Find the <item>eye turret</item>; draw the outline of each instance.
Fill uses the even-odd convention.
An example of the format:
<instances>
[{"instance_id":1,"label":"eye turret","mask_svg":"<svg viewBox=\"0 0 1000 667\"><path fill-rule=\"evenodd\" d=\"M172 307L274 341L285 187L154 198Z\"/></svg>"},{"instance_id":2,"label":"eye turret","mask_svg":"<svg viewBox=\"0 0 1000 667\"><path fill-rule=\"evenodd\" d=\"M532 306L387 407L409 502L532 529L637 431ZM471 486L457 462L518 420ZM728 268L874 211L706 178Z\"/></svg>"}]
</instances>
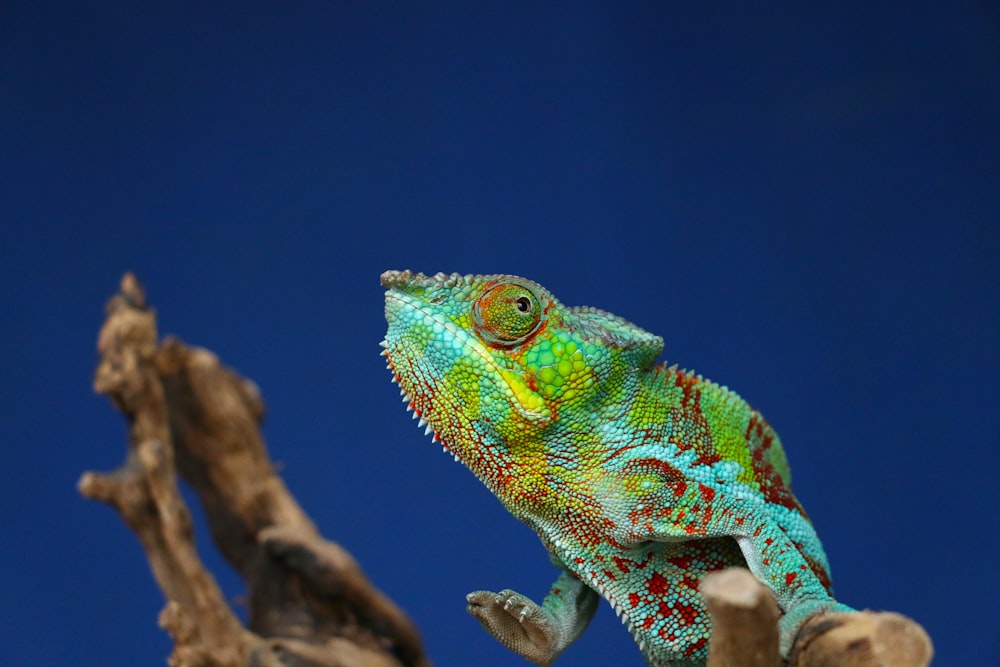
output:
<instances>
[{"instance_id":1,"label":"eye turret","mask_svg":"<svg viewBox=\"0 0 1000 667\"><path fill-rule=\"evenodd\" d=\"M539 297L529 286L516 282L508 282L495 285L484 292L475 302L472 309L473 320L480 335L490 345L508 347L516 345L524 341L537 331L542 321L542 307Z\"/></svg>"}]
</instances>

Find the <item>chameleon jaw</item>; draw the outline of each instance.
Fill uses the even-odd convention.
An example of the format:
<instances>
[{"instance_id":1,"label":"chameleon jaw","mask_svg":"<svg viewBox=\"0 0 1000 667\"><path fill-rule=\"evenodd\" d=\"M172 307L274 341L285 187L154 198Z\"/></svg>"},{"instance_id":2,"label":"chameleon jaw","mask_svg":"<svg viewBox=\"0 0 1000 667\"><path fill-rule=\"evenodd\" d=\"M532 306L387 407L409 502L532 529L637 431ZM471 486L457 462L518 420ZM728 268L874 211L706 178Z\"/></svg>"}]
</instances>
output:
<instances>
[{"instance_id":1,"label":"chameleon jaw","mask_svg":"<svg viewBox=\"0 0 1000 667\"><path fill-rule=\"evenodd\" d=\"M393 374L389 381L399 386L401 399L405 406L407 411L411 413L413 419L418 421L418 428L424 428L424 435L430 436L433 442L441 443L443 452L451 454L456 462L462 462L456 453L451 451L448 445L438 434L430 423L422 416L420 411L401 384L399 375L393 366L388 350L389 345L387 341L383 339L379 344L383 348L379 355L386 358L386 368Z\"/></svg>"}]
</instances>

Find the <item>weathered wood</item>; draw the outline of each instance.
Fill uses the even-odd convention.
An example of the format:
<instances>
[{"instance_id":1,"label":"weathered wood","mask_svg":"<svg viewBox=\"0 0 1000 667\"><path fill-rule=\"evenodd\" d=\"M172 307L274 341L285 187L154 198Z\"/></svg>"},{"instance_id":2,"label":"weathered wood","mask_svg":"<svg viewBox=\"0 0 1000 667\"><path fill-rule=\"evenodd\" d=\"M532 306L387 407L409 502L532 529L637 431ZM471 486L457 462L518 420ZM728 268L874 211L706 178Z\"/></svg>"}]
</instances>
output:
<instances>
[{"instance_id":1,"label":"weathered wood","mask_svg":"<svg viewBox=\"0 0 1000 667\"><path fill-rule=\"evenodd\" d=\"M789 667L928 667L933 656L932 642L921 626L909 618L893 612L860 611L855 613L820 614L809 619L800 630L789 657ZM770 590L758 581L745 568L733 568L707 575L702 583L702 593L712 616L712 636L709 647L708 667L774 667L778 666L778 606Z\"/></svg>"},{"instance_id":2,"label":"weathered wood","mask_svg":"<svg viewBox=\"0 0 1000 667\"><path fill-rule=\"evenodd\" d=\"M168 338L159 345L155 315L135 277L128 273L108 304L98 343L100 359L94 380L94 390L109 397L128 423L128 446L125 463L111 474L85 473L78 484L83 496L113 505L143 545L155 579L167 601L159 622L175 641L169 663L175 667L272 667L283 666L422 667L428 665L418 632L406 615L368 580L352 557L336 543L323 539L274 469L259 428L265 408L255 385L224 366L213 353ZM227 603L213 575L204 567L195 548L191 515L177 487L177 473L195 490L204 508L215 544L246 582L250 612L249 628L244 628Z\"/></svg>"}]
</instances>

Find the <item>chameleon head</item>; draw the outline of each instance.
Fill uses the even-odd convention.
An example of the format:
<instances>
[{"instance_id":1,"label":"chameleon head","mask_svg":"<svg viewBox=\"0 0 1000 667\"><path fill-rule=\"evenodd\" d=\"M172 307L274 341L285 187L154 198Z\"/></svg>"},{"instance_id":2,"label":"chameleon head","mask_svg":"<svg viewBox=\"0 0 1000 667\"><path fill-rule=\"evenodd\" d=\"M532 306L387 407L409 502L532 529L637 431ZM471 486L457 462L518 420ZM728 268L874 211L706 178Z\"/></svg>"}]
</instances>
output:
<instances>
[{"instance_id":1,"label":"chameleon head","mask_svg":"<svg viewBox=\"0 0 1000 667\"><path fill-rule=\"evenodd\" d=\"M482 479L491 480L519 473L514 469L541 451L545 429L560 428L560 415L600 414L602 401L621 408L621 396L611 396L628 384L628 377L652 365L662 349L663 340L618 317L592 308L565 308L542 286L520 277L505 275L414 274L408 271L385 271L380 280L386 289L385 314L388 325L383 352L408 406L443 445Z\"/></svg>"}]
</instances>

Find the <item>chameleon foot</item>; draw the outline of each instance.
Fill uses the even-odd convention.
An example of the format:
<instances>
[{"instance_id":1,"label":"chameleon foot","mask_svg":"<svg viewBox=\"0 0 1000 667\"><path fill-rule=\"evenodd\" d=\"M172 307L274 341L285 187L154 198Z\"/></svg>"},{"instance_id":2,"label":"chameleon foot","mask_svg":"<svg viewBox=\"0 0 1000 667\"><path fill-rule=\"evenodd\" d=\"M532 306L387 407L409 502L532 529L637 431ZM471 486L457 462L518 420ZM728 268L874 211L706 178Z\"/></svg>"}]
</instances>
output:
<instances>
[{"instance_id":1,"label":"chameleon foot","mask_svg":"<svg viewBox=\"0 0 1000 667\"><path fill-rule=\"evenodd\" d=\"M477 591L467 595L468 605L467 609L496 640L533 663L544 666L550 665L566 647L568 641L553 615L522 594L508 589L497 593L488 591Z\"/></svg>"},{"instance_id":2,"label":"chameleon foot","mask_svg":"<svg viewBox=\"0 0 1000 667\"><path fill-rule=\"evenodd\" d=\"M813 615L829 613L849 613L857 611L846 605L831 600L827 601L810 601L799 604L784 614L779 621L780 649L782 655L787 657L801 628Z\"/></svg>"}]
</instances>

